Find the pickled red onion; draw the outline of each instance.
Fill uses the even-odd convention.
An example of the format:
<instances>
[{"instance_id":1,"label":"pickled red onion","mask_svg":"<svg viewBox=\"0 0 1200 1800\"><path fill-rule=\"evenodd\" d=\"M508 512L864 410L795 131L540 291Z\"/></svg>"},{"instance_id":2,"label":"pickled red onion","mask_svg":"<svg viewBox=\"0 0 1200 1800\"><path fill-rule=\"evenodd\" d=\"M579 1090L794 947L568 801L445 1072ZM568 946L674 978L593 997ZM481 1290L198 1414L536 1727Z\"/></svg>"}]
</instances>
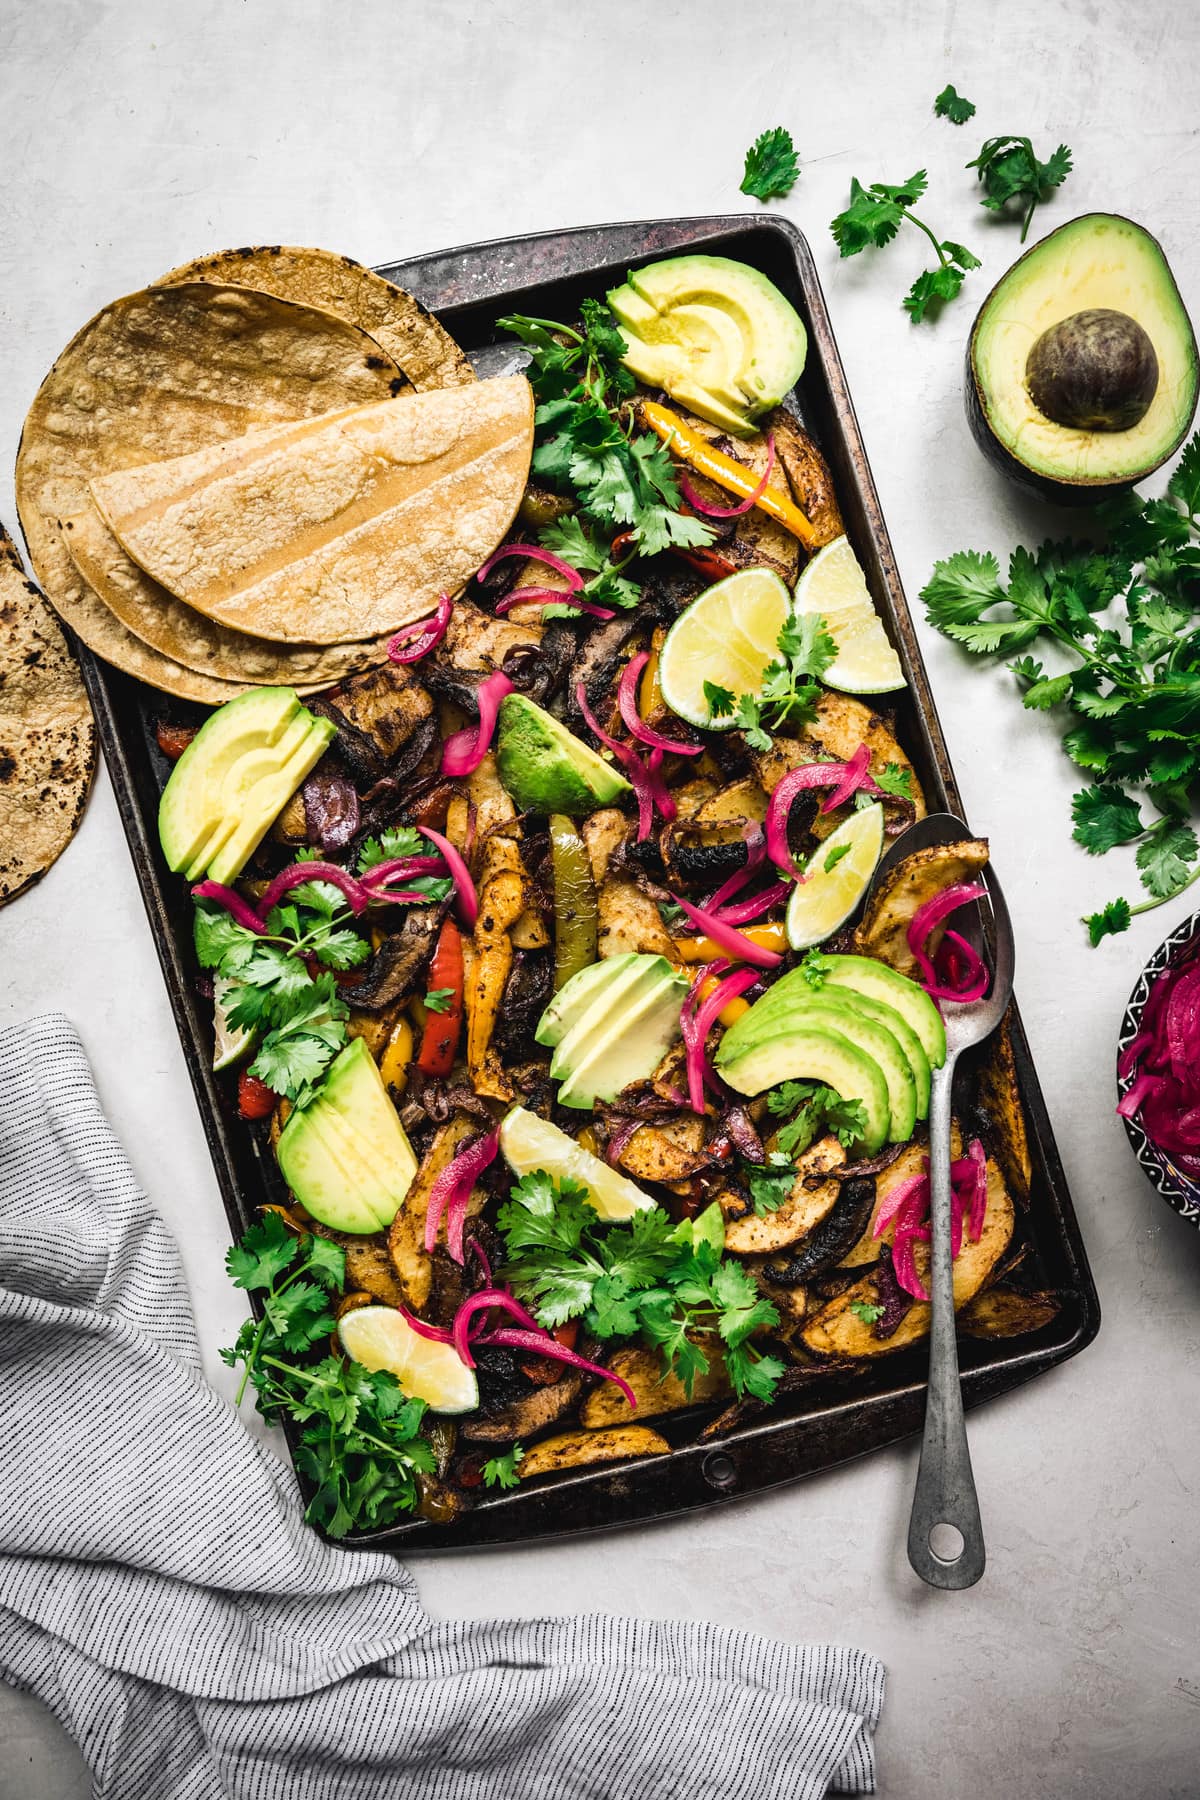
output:
<instances>
[{"instance_id":1,"label":"pickled red onion","mask_svg":"<svg viewBox=\"0 0 1200 1800\"><path fill-rule=\"evenodd\" d=\"M705 516L721 519L732 519L744 515L760 500L768 485L775 463L774 432L767 432L766 439L768 458L765 471L754 491L742 502L732 507L714 506L704 501L698 496L685 475L677 467L676 478L681 492L694 511Z\"/></svg>"},{"instance_id":2,"label":"pickled red onion","mask_svg":"<svg viewBox=\"0 0 1200 1800\"><path fill-rule=\"evenodd\" d=\"M454 778L470 775L478 768L491 746L501 701L513 690L514 684L502 670L496 670L481 682L477 691L479 717L476 727L467 727L451 736L443 746L441 769L443 775Z\"/></svg>"}]
</instances>

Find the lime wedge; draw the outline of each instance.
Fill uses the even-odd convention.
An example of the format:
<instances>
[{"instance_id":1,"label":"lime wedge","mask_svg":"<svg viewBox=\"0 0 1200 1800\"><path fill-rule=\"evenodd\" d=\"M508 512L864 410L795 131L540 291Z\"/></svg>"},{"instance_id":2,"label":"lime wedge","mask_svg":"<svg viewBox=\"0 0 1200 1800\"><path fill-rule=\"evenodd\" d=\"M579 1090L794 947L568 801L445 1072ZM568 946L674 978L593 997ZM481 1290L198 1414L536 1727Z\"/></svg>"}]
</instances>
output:
<instances>
[{"instance_id":1,"label":"lime wedge","mask_svg":"<svg viewBox=\"0 0 1200 1800\"><path fill-rule=\"evenodd\" d=\"M253 1029L244 1027L238 1028L230 1027L225 1007L231 1002L239 983L219 976L214 983L213 1012L214 1035L213 1066L214 1072L229 1068L241 1060L255 1044L257 1034Z\"/></svg>"},{"instance_id":2,"label":"lime wedge","mask_svg":"<svg viewBox=\"0 0 1200 1800\"><path fill-rule=\"evenodd\" d=\"M784 582L770 570L757 567L740 571L709 587L683 612L668 633L661 652L658 675L663 697L673 712L698 728L712 730L730 729L734 723L730 716L714 717L704 691L706 681L738 695L760 695L765 669L779 655L777 639L791 612L791 598Z\"/></svg>"},{"instance_id":3,"label":"lime wedge","mask_svg":"<svg viewBox=\"0 0 1200 1800\"><path fill-rule=\"evenodd\" d=\"M874 802L853 813L816 848L805 867L803 880L798 882L790 895L786 917L788 943L798 951L819 944L846 922L858 906L868 886L882 850L884 821L883 807Z\"/></svg>"},{"instance_id":4,"label":"lime wedge","mask_svg":"<svg viewBox=\"0 0 1200 1800\"><path fill-rule=\"evenodd\" d=\"M568 1133L519 1105L509 1112L500 1127L500 1149L510 1167L518 1177L541 1169L558 1181L571 1180L586 1187L588 1199L602 1219L614 1222L628 1220L634 1213L654 1206L653 1200L631 1181L577 1143Z\"/></svg>"},{"instance_id":5,"label":"lime wedge","mask_svg":"<svg viewBox=\"0 0 1200 1800\"><path fill-rule=\"evenodd\" d=\"M478 1385L475 1372L463 1363L453 1345L430 1340L416 1333L397 1309L382 1304L356 1308L343 1316L337 1327L342 1348L350 1358L371 1370L385 1370L394 1375L407 1396L424 1400L434 1412L461 1415L478 1407Z\"/></svg>"},{"instance_id":6,"label":"lime wedge","mask_svg":"<svg viewBox=\"0 0 1200 1800\"><path fill-rule=\"evenodd\" d=\"M866 694L892 691L906 685L897 654L889 642L869 592L864 575L847 538L843 535L821 549L805 568L796 587L795 610L799 615L819 613L835 640L839 652L822 677L826 686L847 692Z\"/></svg>"}]
</instances>

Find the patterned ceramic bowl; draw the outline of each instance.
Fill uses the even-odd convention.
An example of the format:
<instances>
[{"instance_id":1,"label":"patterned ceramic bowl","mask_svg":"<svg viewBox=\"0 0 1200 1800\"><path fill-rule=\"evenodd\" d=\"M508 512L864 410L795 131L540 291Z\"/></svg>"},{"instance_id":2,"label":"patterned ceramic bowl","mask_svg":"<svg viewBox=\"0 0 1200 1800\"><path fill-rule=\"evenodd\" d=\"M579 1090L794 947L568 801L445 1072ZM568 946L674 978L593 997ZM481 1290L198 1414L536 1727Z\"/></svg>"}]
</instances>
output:
<instances>
[{"instance_id":1,"label":"patterned ceramic bowl","mask_svg":"<svg viewBox=\"0 0 1200 1800\"><path fill-rule=\"evenodd\" d=\"M1128 1118L1123 1121L1137 1160L1153 1185L1169 1206L1194 1227L1200 1229L1200 1182L1176 1168L1169 1155L1150 1141L1137 1118ZM1117 1049L1118 1059L1140 1030L1143 1010L1152 982L1164 969L1200 951L1200 912L1184 920L1157 948L1141 972L1130 998L1121 1027ZM1132 1072L1127 1079L1117 1081L1118 1096L1123 1096L1135 1078Z\"/></svg>"}]
</instances>

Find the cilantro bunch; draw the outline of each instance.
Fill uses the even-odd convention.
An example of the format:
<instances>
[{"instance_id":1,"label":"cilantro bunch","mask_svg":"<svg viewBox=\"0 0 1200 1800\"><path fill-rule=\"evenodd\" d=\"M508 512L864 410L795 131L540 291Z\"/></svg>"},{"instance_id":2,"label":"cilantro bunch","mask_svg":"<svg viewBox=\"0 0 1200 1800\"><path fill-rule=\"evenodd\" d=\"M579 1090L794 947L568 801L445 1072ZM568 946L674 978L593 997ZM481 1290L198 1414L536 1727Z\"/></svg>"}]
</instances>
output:
<instances>
[{"instance_id":1,"label":"cilantro bunch","mask_svg":"<svg viewBox=\"0 0 1200 1800\"><path fill-rule=\"evenodd\" d=\"M600 1340L640 1336L661 1349L666 1370L676 1372L690 1395L695 1377L706 1372L710 1361L698 1339L716 1333L734 1392L769 1400L784 1370L778 1358L758 1352L749 1339L779 1323L778 1311L760 1295L742 1264L722 1256L723 1226L715 1203L699 1220L675 1224L660 1206L636 1213L627 1224L607 1225L588 1201L586 1187L566 1179L560 1183L539 1169L518 1180L498 1217L508 1257L502 1273L548 1329L577 1317Z\"/></svg>"},{"instance_id":2,"label":"cilantro bunch","mask_svg":"<svg viewBox=\"0 0 1200 1800\"><path fill-rule=\"evenodd\" d=\"M894 239L903 223L908 222L926 235L933 245L938 259L936 268L923 272L914 282L902 304L914 323L924 319L931 306L936 309L959 293L966 274L981 265L979 259L964 246L949 240L939 240L933 230L911 210L927 190L928 180L925 170L919 170L905 182L894 186L877 182L865 187L852 177L850 205L831 222L831 230L842 257L854 256L869 247L883 248Z\"/></svg>"},{"instance_id":3,"label":"cilantro bunch","mask_svg":"<svg viewBox=\"0 0 1200 1800\"><path fill-rule=\"evenodd\" d=\"M261 1297L263 1318L246 1320L234 1345L219 1352L226 1365L243 1370L236 1403L240 1403L248 1384L255 1386L257 1410L272 1424L288 1418L303 1427L295 1461L316 1488L304 1517L338 1539L353 1529L382 1528L416 1507L419 1497L416 1475L435 1468L434 1451L419 1434L426 1403L407 1397L393 1376L329 1353L311 1360L336 1326L329 1299L345 1286L345 1251L324 1238L292 1233L277 1213L267 1212L227 1254L226 1265L234 1284Z\"/></svg>"},{"instance_id":4,"label":"cilantro bunch","mask_svg":"<svg viewBox=\"0 0 1200 1800\"><path fill-rule=\"evenodd\" d=\"M705 679L702 690L714 718L729 717L745 732L748 746L766 753L772 746L771 732L805 724L815 717L816 703L821 694L820 679L838 654L836 642L819 614L791 615L782 626L776 643L780 653L766 668L760 695L736 695L730 690Z\"/></svg>"},{"instance_id":5,"label":"cilantro bunch","mask_svg":"<svg viewBox=\"0 0 1200 1800\"><path fill-rule=\"evenodd\" d=\"M1200 769L1200 442L1200 432L1188 444L1162 499L1145 501L1132 493L1098 510L1105 539L1100 545L1048 541L1034 551L1019 546L1010 557L1006 584L994 555L966 550L939 562L922 592L930 622L973 654L1008 654L1026 707L1043 711L1064 708L1073 720L1063 737L1063 749L1091 779L1073 798L1074 839L1093 856L1136 843L1135 862L1149 899L1134 907L1121 897L1085 919L1093 944L1128 927L1131 917L1172 899L1200 875L1200 845L1189 818ZM1027 651L1040 640L1064 653L1071 666L1052 674ZM1154 808L1156 817L1143 818L1143 800Z\"/></svg>"},{"instance_id":6,"label":"cilantro bunch","mask_svg":"<svg viewBox=\"0 0 1200 1800\"><path fill-rule=\"evenodd\" d=\"M627 535L629 552L650 557L670 547L703 546L712 540L711 528L680 511L680 496L671 456L655 435L634 431L630 402L636 387L635 378L622 361L627 345L608 307L590 297L581 303L581 329L526 315L510 315L497 320L498 327L516 335L531 351L527 372L536 400L533 474L576 496L581 509L594 524L615 534Z\"/></svg>"}]
</instances>

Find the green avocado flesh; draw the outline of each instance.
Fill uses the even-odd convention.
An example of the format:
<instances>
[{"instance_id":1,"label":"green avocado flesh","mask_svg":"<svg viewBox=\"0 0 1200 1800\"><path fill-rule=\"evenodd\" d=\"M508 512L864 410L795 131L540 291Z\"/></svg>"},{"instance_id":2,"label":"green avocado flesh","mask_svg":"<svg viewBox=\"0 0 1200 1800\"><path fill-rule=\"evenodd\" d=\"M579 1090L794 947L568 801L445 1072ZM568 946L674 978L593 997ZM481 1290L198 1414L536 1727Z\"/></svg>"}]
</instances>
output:
<instances>
[{"instance_id":1,"label":"green avocado flesh","mask_svg":"<svg viewBox=\"0 0 1200 1800\"><path fill-rule=\"evenodd\" d=\"M520 810L577 817L611 804L630 788L626 779L550 714L523 695L507 694L499 709L496 751L497 767L503 784Z\"/></svg>"},{"instance_id":2,"label":"green avocado flesh","mask_svg":"<svg viewBox=\"0 0 1200 1800\"><path fill-rule=\"evenodd\" d=\"M608 292L608 303L628 343L624 362L641 382L664 390L700 416L736 435L750 435L754 419L778 404L798 380L805 363L808 337L798 315L776 286L755 268L728 258L697 254L663 260L629 274L626 284Z\"/></svg>"},{"instance_id":3,"label":"green avocado flesh","mask_svg":"<svg viewBox=\"0 0 1200 1800\"><path fill-rule=\"evenodd\" d=\"M291 688L257 688L226 703L209 717L175 765L162 796L158 815L160 842L169 867L194 882L206 874L226 886L236 878L284 806L319 760L335 731L334 723L307 712Z\"/></svg>"},{"instance_id":4,"label":"green avocado flesh","mask_svg":"<svg viewBox=\"0 0 1200 1800\"><path fill-rule=\"evenodd\" d=\"M280 1135L277 1152L280 1169L294 1196L315 1219L335 1230L369 1235L391 1225L417 1172L417 1160L378 1069L362 1038L355 1038L335 1059L318 1096L303 1110L293 1112Z\"/></svg>"},{"instance_id":5,"label":"green avocado flesh","mask_svg":"<svg viewBox=\"0 0 1200 1800\"><path fill-rule=\"evenodd\" d=\"M848 992L826 996L824 991L776 1016L755 1020L756 1007L741 1017L722 1042L722 1053L736 1059L755 1046L767 1046L775 1039L785 1037L794 1029L830 1031L847 1039L871 1059L882 1074L888 1091L889 1115L888 1135L893 1142L906 1142L913 1133L917 1110L917 1088L914 1072L897 1037L858 1005L857 997Z\"/></svg>"},{"instance_id":6,"label":"green avocado flesh","mask_svg":"<svg viewBox=\"0 0 1200 1800\"><path fill-rule=\"evenodd\" d=\"M597 1099L610 1102L628 1083L649 1077L679 1034L680 1009L689 983L661 956L634 953L582 971L567 984L544 1013L536 1034L539 1042L556 1045L549 1073L562 1084L558 1097L563 1106L589 1110Z\"/></svg>"},{"instance_id":7,"label":"green avocado flesh","mask_svg":"<svg viewBox=\"0 0 1200 1800\"><path fill-rule=\"evenodd\" d=\"M1174 451L1187 431L1196 406L1200 361L1193 329L1161 245L1140 226L1120 216L1096 213L1068 222L1028 251L996 285L978 313L971 337L968 404L977 403L971 420L986 451L988 436L1023 469L1044 481L1080 488L1131 483L1150 473ZM1034 385L1046 405L1049 389L1037 383L1044 335L1062 326L1069 346L1072 334L1064 322L1099 312L1123 314L1148 335L1157 365L1157 385L1143 414L1123 429L1086 428L1058 423L1036 404L1030 393L1029 354L1042 344L1034 363ZM1096 368L1097 393L1106 392L1105 370Z\"/></svg>"},{"instance_id":8,"label":"green avocado flesh","mask_svg":"<svg viewBox=\"0 0 1200 1800\"><path fill-rule=\"evenodd\" d=\"M844 1099L860 1101L867 1122L860 1148L868 1156L879 1150L888 1138L891 1122L889 1091L883 1072L873 1058L842 1032L797 1022L784 1032L744 1049L740 1055L727 1058L724 1053L732 1032L726 1033L716 1057L719 1073L736 1091L753 1096L786 1080L809 1079L829 1086Z\"/></svg>"},{"instance_id":9,"label":"green avocado flesh","mask_svg":"<svg viewBox=\"0 0 1200 1800\"><path fill-rule=\"evenodd\" d=\"M764 1021L795 1010L815 994L829 995L831 991L845 989L889 1007L899 1014L916 1036L931 1067L940 1067L946 1056L945 1026L935 1004L915 981L872 957L833 954L823 957L824 979L819 989L814 989L801 969L793 970L778 980L739 1023L744 1025L751 1016Z\"/></svg>"}]
</instances>

